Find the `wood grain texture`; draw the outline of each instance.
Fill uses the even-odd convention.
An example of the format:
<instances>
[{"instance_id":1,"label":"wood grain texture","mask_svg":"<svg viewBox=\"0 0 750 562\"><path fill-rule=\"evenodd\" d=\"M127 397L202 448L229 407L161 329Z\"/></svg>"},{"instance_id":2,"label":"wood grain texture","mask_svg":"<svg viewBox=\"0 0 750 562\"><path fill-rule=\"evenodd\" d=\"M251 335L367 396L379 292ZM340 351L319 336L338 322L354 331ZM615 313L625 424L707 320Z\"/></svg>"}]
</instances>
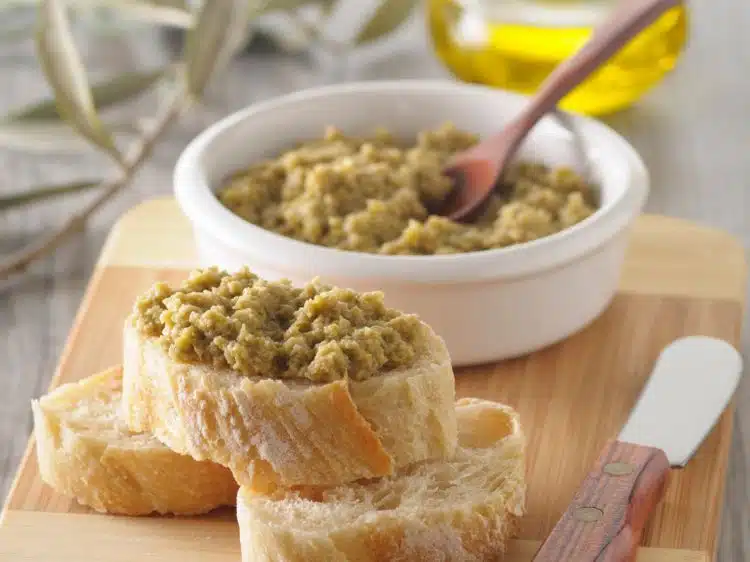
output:
<instances>
[{"instance_id":1,"label":"wood grain texture","mask_svg":"<svg viewBox=\"0 0 750 562\"><path fill-rule=\"evenodd\" d=\"M505 362L493 368L475 367L464 369L457 375L457 390L463 396L486 396L506 401L518 408L524 427L529 427L528 512L522 522L521 537L543 539L565 509L608 438L616 434L624 423L661 349L677 337L689 334L713 335L731 342L738 338L741 313L736 303L622 293L602 316L587 329L564 342L528 357ZM715 540L711 528L718 522L726 461L722 460L731 434L732 416L727 411L685 470L672 472L664 500L656 509L647 527L644 540L648 545L712 550Z\"/></svg>"},{"instance_id":2,"label":"wood grain texture","mask_svg":"<svg viewBox=\"0 0 750 562\"><path fill-rule=\"evenodd\" d=\"M712 335L736 343L739 337L743 299L735 278L744 276L744 262L735 245L720 246L709 231L678 221L666 221L670 228L660 227L660 217L649 217L640 223L632 237L641 242L627 260L641 265L629 273L632 290L622 290L608 310L594 324L566 341L529 356L497 364L466 368L457 373L457 391L460 396L478 396L507 402L517 408L529 438L528 513L522 520L519 539L537 541L545 538L567 506L604 444L624 423L662 347L677 337L692 334ZM170 262L170 267L120 265L135 254L133 242L140 239L143 258L188 256L191 237L166 235L173 249L154 243L156 230L172 228L184 234L189 232L180 216L174 213L174 202L149 203L127 216L141 216L137 222L126 218L116 228L97 267L53 380L53 385L76 380L118 361L121 353L121 324L136 295L158 280L178 283L188 271ZM643 543L651 548L687 551L686 560L695 555L710 557L716 546L732 420L730 411L724 415L686 469L673 472L665 497L646 527ZM7 501L4 530L21 512L84 514L88 511L40 483L31 445ZM668 239L678 248L683 246L678 232L683 231L693 247L702 262L715 256L715 266L727 268L726 273L710 282L698 276L693 281L698 296L670 295L649 292L649 278L657 280L674 270L679 278L689 266L675 261L676 268L649 267L649 260L660 263L669 252ZM660 232L659 251L648 257L651 246L641 236L641 223L647 226L646 232ZM534 550L524 551L518 560L529 560ZM711 252L702 247L702 231ZM682 291L689 291L689 283L682 280Z\"/></svg>"},{"instance_id":3,"label":"wood grain texture","mask_svg":"<svg viewBox=\"0 0 750 562\"><path fill-rule=\"evenodd\" d=\"M746 185L750 167L747 151L750 114L748 75L737 70L750 64L750 10L744 1L718 0L690 3L691 16L688 47L675 73L632 108L605 120L640 151L654 179L646 210L683 218L728 231L750 249L750 192ZM159 148L128 191L101 210L83 234L72 239L55 256L36 265L29 274L0 285L0 491L0 498L7 492L26 447L31 425L29 399L42 393L51 379L101 248L113 221L125 210L148 197L170 194L172 166L179 152L196 132L229 112L261 99L329 81L322 69L303 57L259 56L237 61L201 111L190 115ZM721 536L719 562L746 562L750 557L750 377L745 377L736 396L737 407ZM346 80L394 78L448 78L447 73L435 59L425 38L422 18L416 18L413 25L376 48L348 60ZM107 161L92 155L31 155L2 148L0 158L0 195L29 186L109 173ZM91 75L105 76L121 70L161 66L169 55L157 34L141 28L115 39L108 34L78 36ZM715 246L674 246L672 239L641 239L669 264L676 274L658 288L662 295L686 284L688 292L696 289L689 280L694 275L710 288L715 278L727 278ZM6 82L0 94L0 108L3 112L49 94L35 61L33 41L0 44L0 67ZM56 225L86 198L72 197L68 200L0 214L0 252L10 252ZM342 3L344 13L334 21L332 33L347 36L350 21L359 19L357 3ZM639 265L629 259L623 282L654 265L650 258ZM678 255L704 251L702 262L685 270ZM148 95L122 115L138 115L154 107ZM743 354L750 350L750 330L742 335ZM734 280L746 294L748 285Z\"/></svg>"},{"instance_id":4,"label":"wood grain texture","mask_svg":"<svg viewBox=\"0 0 750 562\"><path fill-rule=\"evenodd\" d=\"M54 562L131 562L135 560L189 562L236 562L240 556L238 531L231 513L219 512L209 518L174 519L134 518L76 515L53 513L13 511L7 514L0 530L0 561L50 562L48 547L39 538L39 529L47 529L54 538L55 549ZM709 562L705 554L687 550L652 548L639 549L637 562ZM538 541L517 540L510 543L503 562L529 562L539 545ZM82 556L81 536L86 536L86 551Z\"/></svg>"},{"instance_id":5,"label":"wood grain texture","mask_svg":"<svg viewBox=\"0 0 750 562\"><path fill-rule=\"evenodd\" d=\"M664 452L658 449L616 441L607 444L592 470L585 478L565 512L547 537L534 557L534 562L633 562L640 544L645 525L655 506L661 501L669 472L669 463Z\"/></svg>"}]
</instances>

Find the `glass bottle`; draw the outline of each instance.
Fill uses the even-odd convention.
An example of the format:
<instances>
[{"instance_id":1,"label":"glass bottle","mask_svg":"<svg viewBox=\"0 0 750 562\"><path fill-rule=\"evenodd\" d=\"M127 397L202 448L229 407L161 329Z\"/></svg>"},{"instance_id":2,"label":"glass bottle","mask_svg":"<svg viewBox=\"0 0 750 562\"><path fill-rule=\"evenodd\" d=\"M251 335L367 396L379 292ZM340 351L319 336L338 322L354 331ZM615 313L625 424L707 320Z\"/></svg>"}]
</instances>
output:
<instances>
[{"instance_id":1,"label":"glass bottle","mask_svg":"<svg viewBox=\"0 0 750 562\"><path fill-rule=\"evenodd\" d=\"M501 88L526 94L533 93L555 66L575 52L589 37L594 26L606 16L615 0L427 0L428 27L437 56L456 77L462 80ZM629 106L673 69L684 47L687 31L687 8L681 5L666 13L624 47L611 61L565 98L560 104L563 109L595 115L606 114Z\"/></svg>"}]
</instances>

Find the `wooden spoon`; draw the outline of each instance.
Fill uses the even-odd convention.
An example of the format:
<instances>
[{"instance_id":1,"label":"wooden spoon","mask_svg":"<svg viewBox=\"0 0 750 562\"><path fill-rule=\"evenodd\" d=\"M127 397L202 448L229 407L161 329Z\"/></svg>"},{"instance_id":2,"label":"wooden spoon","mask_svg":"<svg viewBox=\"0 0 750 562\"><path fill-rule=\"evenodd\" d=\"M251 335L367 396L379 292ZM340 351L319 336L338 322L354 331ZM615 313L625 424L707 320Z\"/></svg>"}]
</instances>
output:
<instances>
[{"instance_id":1,"label":"wooden spoon","mask_svg":"<svg viewBox=\"0 0 750 562\"><path fill-rule=\"evenodd\" d=\"M471 148L455 156L444 172L455 180L454 192L439 213L453 220L460 221L470 219L488 199L505 168L528 133L543 116L555 108L560 100L619 51L628 41L653 22L667 10L679 4L681 0L621 0L607 19L597 27L588 42L571 57L562 63L551 73L531 100L528 106L499 133L487 138Z\"/></svg>"}]
</instances>

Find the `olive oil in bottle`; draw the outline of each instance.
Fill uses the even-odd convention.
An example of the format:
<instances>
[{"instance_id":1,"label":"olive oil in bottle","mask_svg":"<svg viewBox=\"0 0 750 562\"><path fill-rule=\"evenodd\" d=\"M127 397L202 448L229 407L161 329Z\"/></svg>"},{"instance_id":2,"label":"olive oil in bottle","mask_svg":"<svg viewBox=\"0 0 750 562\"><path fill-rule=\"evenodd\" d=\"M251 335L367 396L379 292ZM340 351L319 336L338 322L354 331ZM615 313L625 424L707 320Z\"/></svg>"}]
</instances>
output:
<instances>
[{"instance_id":1,"label":"olive oil in bottle","mask_svg":"<svg viewBox=\"0 0 750 562\"><path fill-rule=\"evenodd\" d=\"M462 80L529 94L533 93L552 70L562 61L574 54L590 36L593 28L606 16L615 0L427 0L428 27L437 56L456 77ZM595 115L605 114L629 106L673 69L684 47L687 31L687 11L684 4L670 10L632 40L608 63L562 100L561 107L567 110Z\"/></svg>"}]
</instances>

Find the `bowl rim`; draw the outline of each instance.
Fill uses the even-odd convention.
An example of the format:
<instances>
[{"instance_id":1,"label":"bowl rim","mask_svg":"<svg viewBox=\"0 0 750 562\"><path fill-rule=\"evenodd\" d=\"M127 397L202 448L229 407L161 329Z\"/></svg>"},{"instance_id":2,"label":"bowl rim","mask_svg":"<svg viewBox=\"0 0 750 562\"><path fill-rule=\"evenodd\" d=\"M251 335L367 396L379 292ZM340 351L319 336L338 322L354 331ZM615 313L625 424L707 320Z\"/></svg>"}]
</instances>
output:
<instances>
[{"instance_id":1,"label":"bowl rim","mask_svg":"<svg viewBox=\"0 0 750 562\"><path fill-rule=\"evenodd\" d=\"M588 146L595 140L626 160L631 177L624 190L613 200L579 223L537 240L495 249L453 254L431 255L384 255L336 249L297 240L259 227L236 215L221 204L206 179L201 156L212 149L215 141L229 130L261 113L283 110L285 106L302 103L329 96L384 92L418 95L438 90L455 94L482 93L495 95L500 99L523 101L527 96L490 87L443 80L408 79L404 80L379 80L352 82L308 88L249 105L222 118L194 137L181 153L174 168L173 187L178 204L195 229L204 232L239 254L249 263L259 260L279 271L298 275L301 270L314 270L313 276L426 283L449 283L523 277L561 266L599 248L627 227L642 210L649 191L649 175L640 156L622 136L600 121L581 115L565 113Z\"/></svg>"}]
</instances>

